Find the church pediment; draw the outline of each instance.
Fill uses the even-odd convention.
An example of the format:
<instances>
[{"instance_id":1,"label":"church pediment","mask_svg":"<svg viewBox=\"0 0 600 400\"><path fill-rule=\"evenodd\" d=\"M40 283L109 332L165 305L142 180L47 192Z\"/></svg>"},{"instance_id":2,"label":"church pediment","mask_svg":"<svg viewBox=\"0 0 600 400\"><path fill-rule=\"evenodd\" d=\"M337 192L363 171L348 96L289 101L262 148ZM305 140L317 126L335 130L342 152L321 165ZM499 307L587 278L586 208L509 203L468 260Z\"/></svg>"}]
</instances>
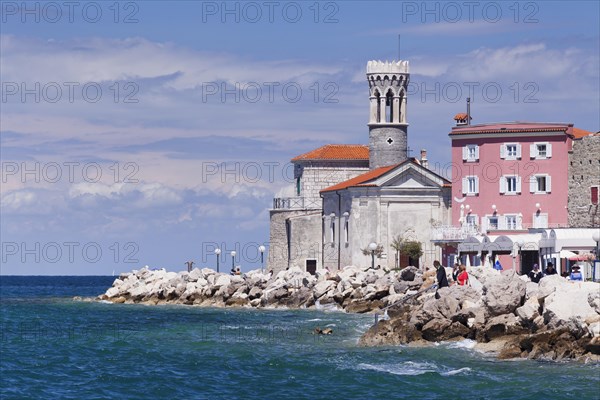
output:
<instances>
[{"instance_id":1,"label":"church pediment","mask_svg":"<svg viewBox=\"0 0 600 400\"><path fill-rule=\"evenodd\" d=\"M376 186L383 187L392 187L412 189L429 188L437 188L441 187L447 182L440 176L421 166L409 161L398 166L393 170L378 179L374 182Z\"/></svg>"},{"instance_id":2,"label":"church pediment","mask_svg":"<svg viewBox=\"0 0 600 400\"><path fill-rule=\"evenodd\" d=\"M410 171L406 171L393 179L391 179L383 184L382 186L387 187L412 188L426 188L437 187L438 185L421 175L415 173L411 169Z\"/></svg>"}]
</instances>

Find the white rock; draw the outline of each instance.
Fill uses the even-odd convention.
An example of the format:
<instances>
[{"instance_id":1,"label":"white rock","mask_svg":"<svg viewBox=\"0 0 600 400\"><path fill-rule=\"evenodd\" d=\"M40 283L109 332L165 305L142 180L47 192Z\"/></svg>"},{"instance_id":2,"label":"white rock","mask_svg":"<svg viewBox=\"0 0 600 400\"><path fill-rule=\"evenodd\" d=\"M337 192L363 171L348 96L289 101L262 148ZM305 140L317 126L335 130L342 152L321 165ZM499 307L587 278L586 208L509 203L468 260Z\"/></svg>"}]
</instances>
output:
<instances>
[{"instance_id":1,"label":"white rock","mask_svg":"<svg viewBox=\"0 0 600 400\"><path fill-rule=\"evenodd\" d=\"M188 275L188 279L190 282L194 282L203 277L202 271L200 269L196 268L194 268Z\"/></svg>"},{"instance_id":2,"label":"white rock","mask_svg":"<svg viewBox=\"0 0 600 400\"><path fill-rule=\"evenodd\" d=\"M561 285L556 287L556 291L545 298L544 303L544 310L543 314L545 319L551 327L556 327L571 320L583 322L587 317L597 314L588 302L588 294L600 291L600 284L592 282L567 282L567 285Z\"/></svg>"},{"instance_id":3,"label":"white rock","mask_svg":"<svg viewBox=\"0 0 600 400\"><path fill-rule=\"evenodd\" d=\"M206 279L202 278L198 278L198 280L196 282L196 287L203 287L208 285L208 281Z\"/></svg>"},{"instance_id":4,"label":"white rock","mask_svg":"<svg viewBox=\"0 0 600 400\"><path fill-rule=\"evenodd\" d=\"M108 289L105 294L106 294L107 297L111 298L117 296L119 293L120 292L119 287L112 287Z\"/></svg>"},{"instance_id":5,"label":"white rock","mask_svg":"<svg viewBox=\"0 0 600 400\"><path fill-rule=\"evenodd\" d=\"M525 321L529 321L534 319L538 316L539 316L538 310L530 303L525 303L524 305L516 309L516 315L520 317L521 319Z\"/></svg>"},{"instance_id":6,"label":"white rock","mask_svg":"<svg viewBox=\"0 0 600 400\"><path fill-rule=\"evenodd\" d=\"M231 277L228 275L220 274L216 279L213 286L217 288L220 288L224 286L228 286L231 282Z\"/></svg>"},{"instance_id":7,"label":"white rock","mask_svg":"<svg viewBox=\"0 0 600 400\"><path fill-rule=\"evenodd\" d=\"M142 297L146 295L148 291L147 285L143 284L139 284L139 285L129 290L130 296L134 298L138 297Z\"/></svg>"},{"instance_id":8,"label":"white rock","mask_svg":"<svg viewBox=\"0 0 600 400\"><path fill-rule=\"evenodd\" d=\"M336 286L336 282L331 280L325 280L316 284L313 290L314 290L314 297L319 298L330 290Z\"/></svg>"}]
</instances>

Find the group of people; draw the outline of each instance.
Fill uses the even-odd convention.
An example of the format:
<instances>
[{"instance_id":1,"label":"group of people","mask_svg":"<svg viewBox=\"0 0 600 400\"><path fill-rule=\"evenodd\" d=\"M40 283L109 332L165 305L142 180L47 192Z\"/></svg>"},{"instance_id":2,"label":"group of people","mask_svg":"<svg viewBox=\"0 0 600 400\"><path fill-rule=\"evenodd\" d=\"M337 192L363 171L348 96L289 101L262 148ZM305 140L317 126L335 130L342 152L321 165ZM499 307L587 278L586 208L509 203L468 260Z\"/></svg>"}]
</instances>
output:
<instances>
[{"instance_id":1,"label":"group of people","mask_svg":"<svg viewBox=\"0 0 600 400\"><path fill-rule=\"evenodd\" d=\"M452 280L453 284L457 284L461 286L465 286L469 284L469 276L466 270L466 266L462 264L455 263L452 273ZM438 288L446 287L450 286L446 273L445 269L438 260L435 260L433 264L436 269L436 276L437 280Z\"/></svg>"},{"instance_id":2,"label":"group of people","mask_svg":"<svg viewBox=\"0 0 600 400\"><path fill-rule=\"evenodd\" d=\"M557 272L552 262L549 262L546 269L542 272L538 264L534 264L532 270L528 274L529 279L533 282L535 283L539 283L541 279L545 276L549 275L553 275L557 274Z\"/></svg>"},{"instance_id":3,"label":"group of people","mask_svg":"<svg viewBox=\"0 0 600 400\"><path fill-rule=\"evenodd\" d=\"M556 275L557 271L554 267L553 263L549 262L546 269L542 272L538 264L534 264L532 271L528 273L528 276L531 281L535 283L539 283L541 279L545 276L552 275ZM585 281L584 276L579 265L574 265L571 269L571 274L562 275L572 281Z\"/></svg>"}]
</instances>

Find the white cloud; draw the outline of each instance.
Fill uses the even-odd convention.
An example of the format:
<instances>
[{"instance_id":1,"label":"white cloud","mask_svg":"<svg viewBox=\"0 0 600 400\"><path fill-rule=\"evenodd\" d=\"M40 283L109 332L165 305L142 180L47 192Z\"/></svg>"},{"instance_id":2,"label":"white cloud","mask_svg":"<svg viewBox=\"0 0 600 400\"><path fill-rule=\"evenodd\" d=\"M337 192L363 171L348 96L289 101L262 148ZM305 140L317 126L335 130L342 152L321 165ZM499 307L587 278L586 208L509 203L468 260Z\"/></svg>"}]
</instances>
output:
<instances>
[{"instance_id":1,"label":"white cloud","mask_svg":"<svg viewBox=\"0 0 600 400\"><path fill-rule=\"evenodd\" d=\"M16 211L32 205L36 202L37 198L36 194L32 191L24 190L14 191L6 194L2 196L2 207L11 210Z\"/></svg>"},{"instance_id":2,"label":"white cloud","mask_svg":"<svg viewBox=\"0 0 600 400\"><path fill-rule=\"evenodd\" d=\"M164 87L180 90L196 88L204 83L223 80L231 83L266 82L286 82L294 78L299 78L322 74L329 75L338 73L343 69L339 66L320 64L296 60L257 61L242 59L232 55L207 53L184 48L171 43L154 42L140 37L121 39L88 38L65 41L46 41L27 39L9 35L2 35L0 39L3 51L2 61L3 67L2 73L4 81L31 82L96 82L150 79L169 77L164 83Z\"/></svg>"}]
</instances>

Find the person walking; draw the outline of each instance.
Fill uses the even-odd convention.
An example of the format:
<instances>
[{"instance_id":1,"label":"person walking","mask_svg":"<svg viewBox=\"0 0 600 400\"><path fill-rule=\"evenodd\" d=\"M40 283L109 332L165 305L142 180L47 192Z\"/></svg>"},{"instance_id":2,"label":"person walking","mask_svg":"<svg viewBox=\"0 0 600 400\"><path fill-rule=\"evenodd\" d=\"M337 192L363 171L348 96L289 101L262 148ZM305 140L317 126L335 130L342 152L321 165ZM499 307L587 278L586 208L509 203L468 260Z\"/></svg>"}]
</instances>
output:
<instances>
[{"instance_id":1,"label":"person walking","mask_svg":"<svg viewBox=\"0 0 600 400\"><path fill-rule=\"evenodd\" d=\"M438 290L442 288L445 287L449 287L449 285L445 269L438 260L434 260L433 264L436 269L436 276L438 288L436 291L435 298L439 300L440 296Z\"/></svg>"}]
</instances>

